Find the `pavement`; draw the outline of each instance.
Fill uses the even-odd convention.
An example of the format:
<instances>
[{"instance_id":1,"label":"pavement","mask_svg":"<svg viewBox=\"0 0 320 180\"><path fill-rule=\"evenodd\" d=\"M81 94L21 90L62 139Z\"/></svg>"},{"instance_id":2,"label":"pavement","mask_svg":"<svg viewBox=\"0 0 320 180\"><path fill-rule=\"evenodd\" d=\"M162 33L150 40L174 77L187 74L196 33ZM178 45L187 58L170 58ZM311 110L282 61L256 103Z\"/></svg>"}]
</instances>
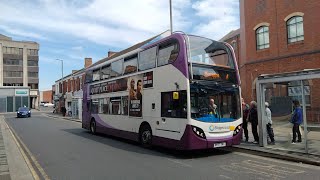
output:
<instances>
[{"instance_id":1,"label":"pavement","mask_svg":"<svg viewBox=\"0 0 320 180\"><path fill-rule=\"evenodd\" d=\"M291 140L290 133L291 127L287 124L275 124L274 127L276 145L270 145L266 147L260 147L259 145L248 142L243 142L239 145L224 149L228 151L233 151L251 154L265 157L278 159L312 165L320 166L320 141L317 139L320 135L318 132L310 132L308 135L308 142L310 145L310 149L309 154L304 153L303 149L304 147L303 143L299 144L292 144L288 142ZM19 180L40 179L38 175L40 170L35 167L33 160L32 155L28 153L27 147L23 143L15 134L14 130L9 128L3 116L0 113L0 180L6 180L15 179ZM65 117L60 114L55 114L48 111L40 111L40 113L48 117L78 122L81 123L81 120L70 117ZM253 140L251 131L249 127L249 139Z\"/></svg>"},{"instance_id":2,"label":"pavement","mask_svg":"<svg viewBox=\"0 0 320 180\"><path fill-rule=\"evenodd\" d=\"M3 180L35 180L39 179L35 173L34 175L34 170L26 154L21 147L21 146L16 138L5 121L4 116L0 115L0 179Z\"/></svg>"},{"instance_id":3,"label":"pavement","mask_svg":"<svg viewBox=\"0 0 320 180\"><path fill-rule=\"evenodd\" d=\"M320 166L320 132L316 131L309 131L307 136L308 150L307 154L305 148L305 143L306 139L304 136L303 128L299 128L302 135L302 143L291 144L292 136L292 125L287 122L275 122L273 126L275 137L275 145L268 145L265 147L261 147L257 144L252 144L253 138L251 131L251 124L248 125L249 137L249 142L243 142L239 145L233 146L230 150L249 153L266 157L270 157L284 160Z\"/></svg>"}]
</instances>

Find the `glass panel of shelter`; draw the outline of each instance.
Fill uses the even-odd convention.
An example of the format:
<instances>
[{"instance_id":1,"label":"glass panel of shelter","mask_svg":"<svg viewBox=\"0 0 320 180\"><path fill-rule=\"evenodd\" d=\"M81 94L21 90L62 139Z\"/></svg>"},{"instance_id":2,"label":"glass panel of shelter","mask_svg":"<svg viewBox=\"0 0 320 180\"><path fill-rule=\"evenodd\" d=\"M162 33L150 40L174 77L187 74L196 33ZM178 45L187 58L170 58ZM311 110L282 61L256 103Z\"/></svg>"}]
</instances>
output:
<instances>
[{"instance_id":1,"label":"glass panel of shelter","mask_svg":"<svg viewBox=\"0 0 320 180\"><path fill-rule=\"evenodd\" d=\"M287 150L305 152L305 143L306 138L304 135L303 126L303 122L300 121L303 120L303 102L305 102L307 109L307 115L308 113L308 107L310 107L310 87L308 81L303 81L303 85L304 91L302 94L302 89L301 81L291 81L289 82L283 82L269 83L264 85L265 89L264 88L265 102L269 104L264 106L262 110L261 109L263 120L266 126L266 134L268 143L273 145L271 142L272 138L270 136L274 135L275 143L275 147L287 148ZM271 111L271 126L267 124L269 123L267 116L267 105ZM304 101L301 95L304 93Z\"/></svg>"}]
</instances>

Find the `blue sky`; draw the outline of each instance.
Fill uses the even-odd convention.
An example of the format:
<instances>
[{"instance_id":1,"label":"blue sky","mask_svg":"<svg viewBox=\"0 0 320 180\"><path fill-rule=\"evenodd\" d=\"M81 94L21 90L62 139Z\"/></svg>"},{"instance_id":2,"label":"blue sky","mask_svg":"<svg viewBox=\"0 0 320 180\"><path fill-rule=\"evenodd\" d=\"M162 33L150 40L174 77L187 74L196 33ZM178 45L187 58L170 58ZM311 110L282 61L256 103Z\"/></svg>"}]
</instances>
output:
<instances>
[{"instance_id":1,"label":"blue sky","mask_svg":"<svg viewBox=\"0 0 320 180\"><path fill-rule=\"evenodd\" d=\"M170 28L169 15L169 0L120 0L116 1L112 0L35 0L31 1L17 0L5 0L0 2L0 33L11 37L15 40L37 41L40 45L39 58L39 86L40 90L44 90L51 89L51 87L57 79L61 78L61 62L54 59L64 59L64 75L70 74L72 70L77 70L84 67L84 57L92 57L94 62L106 57L108 50L115 51L119 51L160 33ZM173 6L173 31L183 31L187 33L203 36L218 40L230 31L240 27L239 8L239 0L172 0Z\"/></svg>"}]
</instances>

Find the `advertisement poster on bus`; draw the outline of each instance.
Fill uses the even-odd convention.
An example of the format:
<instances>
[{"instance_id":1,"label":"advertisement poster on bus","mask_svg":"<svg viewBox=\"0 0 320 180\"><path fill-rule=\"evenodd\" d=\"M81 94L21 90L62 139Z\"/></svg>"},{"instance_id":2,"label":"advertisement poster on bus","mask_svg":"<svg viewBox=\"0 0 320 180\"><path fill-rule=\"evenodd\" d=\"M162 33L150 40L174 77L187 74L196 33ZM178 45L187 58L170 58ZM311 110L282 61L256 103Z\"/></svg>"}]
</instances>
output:
<instances>
[{"instance_id":1,"label":"advertisement poster on bus","mask_svg":"<svg viewBox=\"0 0 320 180\"><path fill-rule=\"evenodd\" d=\"M129 116L140 117L142 116L142 106L143 82L143 74L141 74L139 75L133 76L128 78L128 83L129 83L128 87L129 93Z\"/></svg>"},{"instance_id":2,"label":"advertisement poster on bus","mask_svg":"<svg viewBox=\"0 0 320 180\"><path fill-rule=\"evenodd\" d=\"M134 76L128 78L128 82L129 100L129 116L138 117L142 117L142 113L143 109L142 108L143 88L152 87L153 87L153 72L148 72L146 73Z\"/></svg>"}]
</instances>

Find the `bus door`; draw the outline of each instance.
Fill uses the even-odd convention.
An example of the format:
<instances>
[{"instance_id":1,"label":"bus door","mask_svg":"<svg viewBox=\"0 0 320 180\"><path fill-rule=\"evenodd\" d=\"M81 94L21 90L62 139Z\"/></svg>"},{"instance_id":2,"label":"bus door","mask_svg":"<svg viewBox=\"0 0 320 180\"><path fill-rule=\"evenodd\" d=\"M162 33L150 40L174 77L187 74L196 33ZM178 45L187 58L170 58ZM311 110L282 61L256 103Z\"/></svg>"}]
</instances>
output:
<instances>
[{"instance_id":1,"label":"bus door","mask_svg":"<svg viewBox=\"0 0 320 180\"><path fill-rule=\"evenodd\" d=\"M181 137L183 133L182 131L181 133L182 127L184 124L185 126L187 115L187 98L186 91L173 91L169 92L162 92L161 95L161 116L159 122L158 128L156 129L158 135L164 137L177 139Z\"/></svg>"}]
</instances>

